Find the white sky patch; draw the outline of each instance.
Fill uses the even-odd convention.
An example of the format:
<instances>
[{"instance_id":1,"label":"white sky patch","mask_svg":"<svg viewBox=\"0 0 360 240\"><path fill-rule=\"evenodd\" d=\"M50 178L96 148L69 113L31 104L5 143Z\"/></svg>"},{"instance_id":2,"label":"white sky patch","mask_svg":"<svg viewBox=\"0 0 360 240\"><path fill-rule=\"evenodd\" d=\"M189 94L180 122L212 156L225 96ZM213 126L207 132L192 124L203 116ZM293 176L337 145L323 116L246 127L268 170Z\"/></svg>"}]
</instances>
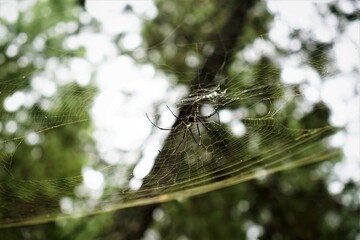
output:
<instances>
[{"instance_id":1,"label":"white sky patch","mask_svg":"<svg viewBox=\"0 0 360 240\"><path fill-rule=\"evenodd\" d=\"M315 103L319 102L320 98L320 96L319 89L313 86L309 86L305 89L304 89L303 93L307 100L308 100L313 103Z\"/></svg>"},{"instance_id":2,"label":"white sky patch","mask_svg":"<svg viewBox=\"0 0 360 240\"><path fill-rule=\"evenodd\" d=\"M242 56L243 56L245 60L251 63L254 62L258 61L262 56L273 56L273 55L275 51L274 45L268 41L264 40L261 36L259 38L255 40L253 44L246 47L242 50L241 55Z\"/></svg>"},{"instance_id":3,"label":"white sky patch","mask_svg":"<svg viewBox=\"0 0 360 240\"><path fill-rule=\"evenodd\" d=\"M320 41L324 42L328 42L332 40L336 35L336 29L334 28L337 20L337 18L327 13L325 18L319 15L319 7L326 2L331 2L329 1L321 1L321 3L314 1L276 1L272 0L267 2L269 10L275 13L289 26L294 29L311 30L313 35ZM275 22L280 19L275 18Z\"/></svg>"},{"instance_id":4,"label":"white sky patch","mask_svg":"<svg viewBox=\"0 0 360 240\"><path fill-rule=\"evenodd\" d=\"M55 82L45 76L35 76L31 81L31 85L33 89L45 97L52 97L57 91L57 87Z\"/></svg>"},{"instance_id":5,"label":"white sky patch","mask_svg":"<svg viewBox=\"0 0 360 240\"><path fill-rule=\"evenodd\" d=\"M60 207L62 212L66 214L70 214L73 213L74 209L74 205L72 199L68 197L65 197L60 200Z\"/></svg>"},{"instance_id":6,"label":"white sky patch","mask_svg":"<svg viewBox=\"0 0 360 240\"><path fill-rule=\"evenodd\" d=\"M40 143L40 137L38 133L34 132L31 132L27 134L25 138L25 141L30 145L35 145Z\"/></svg>"},{"instance_id":7,"label":"white sky patch","mask_svg":"<svg viewBox=\"0 0 360 240\"><path fill-rule=\"evenodd\" d=\"M233 116L232 111L231 111L227 109L222 109L224 110L220 110L219 113L221 121L222 122L226 124L228 124L233 118Z\"/></svg>"},{"instance_id":8,"label":"white sky patch","mask_svg":"<svg viewBox=\"0 0 360 240\"><path fill-rule=\"evenodd\" d=\"M116 148L127 151L137 151L150 132L150 129L145 127L146 121L138 117L132 117L134 118L128 117L126 118L120 117L118 123L119 127L113 129L116 136L114 144Z\"/></svg>"},{"instance_id":9,"label":"white sky patch","mask_svg":"<svg viewBox=\"0 0 360 240\"><path fill-rule=\"evenodd\" d=\"M105 34L115 34L127 32L140 32L141 25L141 21L138 17L134 15L129 13L125 13L124 10L127 5L131 3L131 1L106 1L106 3L103 1L86 1L86 8L90 15L94 17L101 22L102 30ZM146 4L147 1L141 1L141 4Z\"/></svg>"},{"instance_id":10,"label":"white sky patch","mask_svg":"<svg viewBox=\"0 0 360 240\"><path fill-rule=\"evenodd\" d=\"M230 129L232 133L233 134L238 137L239 137L243 136L246 132L246 128L242 122L234 120L235 121L231 121L230 125Z\"/></svg>"},{"instance_id":11,"label":"white sky patch","mask_svg":"<svg viewBox=\"0 0 360 240\"><path fill-rule=\"evenodd\" d=\"M130 51L135 49L141 45L142 39L140 35L136 33L129 33L124 36L121 43L125 49Z\"/></svg>"},{"instance_id":12,"label":"white sky patch","mask_svg":"<svg viewBox=\"0 0 360 240\"><path fill-rule=\"evenodd\" d=\"M330 79L329 79L323 83L323 87L321 91L321 99L331 108L332 114L330 120L332 125L340 127L344 126L348 123L350 119L359 118L359 115L356 116L356 109L360 108L359 103L358 106L351 105L354 109L349 108L348 101L355 97L354 86L356 84L356 80L351 76L340 76Z\"/></svg>"},{"instance_id":13,"label":"white sky patch","mask_svg":"<svg viewBox=\"0 0 360 240\"><path fill-rule=\"evenodd\" d=\"M277 13L286 20L286 22L295 28L310 28L313 23L313 15L314 9L312 1L276 1L272 0L267 2L267 5L271 12Z\"/></svg>"},{"instance_id":14,"label":"white sky patch","mask_svg":"<svg viewBox=\"0 0 360 240\"><path fill-rule=\"evenodd\" d=\"M149 174L155 162L156 157L159 153L158 151L161 147L162 143L161 139L157 137L152 137L147 141L148 143L143 152L143 157L140 159L133 172L134 173L134 177L138 179L142 179L143 178ZM163 140L165 139L164 137Z\"/></svg>"},{"instance_id":15,"label":"white sky patch","mask_svg":"<svg viewBox=\"0 0 360 240\"><path fill-rule=\"evenodd\" d=\"M70 68L74 78L75 82L76 82L81 86L86 86L90 83L91 75L92 71L91 66L89 62L81 58L72 58L70 64Z\"/></svg>"},{"instance_id":16,"label":"white sky patch","mask_svg":"<svg viewBox=\"0 0 360 240\"><path fill-rule=\"evenodd\" d=\"M45 47L46 43L46 39L44 35L40 34L41 35L36 36L34 40L33 39L32 44L35 50L39 51L43 51Z\"/></svg>"},{"instance_id":17,"label":"white sky patch","mask_svg":"<svg viewBox=\"0 0 360 240\"><path fill-rule=\"evenodd\" d=\"M143 182L143 180L141 179L136 178L132 178L129 182L129 185L130 189L135 190L133 191L139 190Z\"/></svg>"},{"instance_id":18,"label":"white sky patch","mask_svg":"<svg viewBox=\"0 0 360 240\"><path fill-rule=\"evenodd\" d=\"M26 97L24 93L19 91L17 92L16 92L12 95L8 97L4 100L4 108L7 110L5 111L14 112L20 109L21 106L25 103Z\"/></svg>"},{"instance_id":19,"label":"white sky patch","mask_svg":"<svg viewBox=\"0 0 360 240\"><path fill-rule=\"evenodd\" d=\"M2 45L8 40L9 34L10 33L8 29L5 26L1 25L0 26L0 44Z\"/></svg>"},{"instance_id":20,"label":"white sky patch","mask_svg":"<svg viewBox=\"0 0 360 240\"><path fill-rule=\"evenodd\" d=\"M255 240L259 239L259 238L263 233L264 232L262 227L260 225L252 224L247 228L246 232L247 240Z\"/></svg>"},{"instance_id":21,"label":"white sky patch","mask_svg":"<svg viewBox=\"0 0 360 240\"><path fill-rule=\"evenodd\" d=\"M237 137L241 137L245 135L247 131L245 125L238 119L243 119L247 117L248 113L248 110L244 108L237 108L239 109L233 111L226 109L219 111L220 119L222 124L228 124L230 128L231 133L235 135Z\"/></svg>"},{"instance_id":22,"label":"white sky patch","mask_svg":"<svg viewBox=\"0 0 360 240\"><path fill-rule=\"evenodd\" d=\"M333 181L329 183L328 188L329 192L334 195L340 194L344 188L344 184L343 184L339 181Z\"/></svg>"},{"instance_id":23,"label":"white sky patch","mask_svg":"<svg viewBox=\"0 0 360 240\"><path fill-rule=\"evenodd\" d=\"M275 16L273 23L272 21L272 26L269 32L269 37L272 41L276 42L279 47L284 48L289 48L290 44L289 33L290 35L290 29L286 23L282 21L281 20L279 17Z\"/></svg>"},{"instance_id":24,"label":"white sky patch","mask_svg":"<svg viewBox=\"0 0 360 240\"><path fill-rule=\"evenodd\" d=\"M39 102L39 101L41 97L39 93L38 92L30 91L31 92L26 92L25 97L26 100L25 101L23 105L28 108L32 107L35 103Z\"/></svg>"},{"instance_id":25,"label":"white sky patch","mask_svg":"<svg viewBox=\"0 0 360 240\"><path fill-rule=\"evenodd\" d=\"M145 17L148 20L154 19L158 14L158 11L155 5L154 6L154 1L150 0L151 1L134 1L128 0L127 3L128 4L131 6L135 13L141 17Z\"/></svg>"},{"instance_id":26,"label":"white sky patch","mask_svg":"<svg viewBox=\"0 0 360 240\"><path fill-rule=\"evenodd\" d=\"M359 34L360 30L360 21L355 21L355 22L346 27L346 29L340 37L336 43L334 47L335 58L338 66L340 70L345 72L349 72L357 68L358 69L360 65L360 58L359 39L359 35L356 36L355 34Z\"/></svg>"},{"instance_id":27,"label":"white sky patch","mask_svg":"<svg viewBox=\"0 0 360 240\"><path fill-rule=\"evenodd\" d=\"M86 48L86 54L89 61L94 64L101 64L101 63L109 58L114 57L116 56L118 51L113 43L111 38L103 34L85 34L80 36L82 38L80 41L85 44L84 45Z\"/></svg>"},{"instance_id":28,"label":"white sky patch","mask_svg":"<svg viewBox=\"0 0 360 240\"><path fill-rule=\"evenodd\" d=\"M15 133L18 129L18 125L16 121L12 120L8 121L5 125L5 130L9 133Z\"/></svg>"},{"instance_id":29,"label":"white sky patch","mask_svg":"<svg viewBox=\"0 0 360 240\"><path fill-rule=\"evenodd\" d=\"M303 71L300 69L296 67L286 67L288 68L284 68L281 73L281 78L284 83L294 84L298 84L302 82L304 80Z\"/></svg>"},{"instance_id":30,"label":"white sky patch","mask_svg":"<svg viewBox=\"0 0 360 240\"><path fill-rule=\"evenodd\" d=\"M156 75L153 65L138 65L130 58L126 56L119 56L110 60L99 67L96 82L98 86L99 93L95 100L92 110L94 117L94 122L97 130L94 132L94 136L97 140L99 150L105 158L105 161L114 163L115 159L113 155L109 155L105 152L112 152L116 149L122 151L131 151L135 152L140 151L140 149L150 134L152 126L145 117L145 113L151 114L154 108L154 103L163 100L167 93L167 89L169 85L165 79ZM133 163L133 161L118 157L118 163ZM111 156L111 159L106 159L106 156ZM152 157L152 163L155 157Z\"/></svg>"},{"instance_id":31,"label":"white sky patch","mask_svg":"<svg viewBox=\"0 0 360 240\"><path fill-rule=\"evenodd\" d=\"M104 183L104 178L102 173L87 167L82 170L82 173L84 180L83 179L84 184L88 189L93 190L98 190L102 188Z\"/></svg>"},{"instance_id":32,"label":"white sky patch","mask_svg":"<svg viewBox=\"0 0 360 240\"><path fill-rule=\"evenodd\" d=\"M17 21L19 14L19 2L15 1L0 1L0 9L7 9L5 10L0 10L0 17L10 23L14 23Z\"/></svg>"},{"instance_id":33,"label":"white sky patch","mask_svg":"<svg viewBox=\"0 0 360 240\"><path fill-rule=\"evenodd\" d=\"M351 1L347 0L349 1L338 1L337 3L339 8L343 11L348 14L354 13L355 10L356 12L356 8L354 8L354 7L356 3L356 1ZM357 0L357 6L360 7L360 4Z\"/></svg>"},{"instance_id":34,"label":"white sky patch","mask_svg":"<svg viewBox=\"0 0 360 240\"><path fill-rule=\"evenodd\" d=\"M331 136L330 140L329 138L329 143L331 147L333 147L338 148L343 146L344 144L345 139L345 135L344 131L341 131Z\"/></svg>"},{"instance_id":35,"label":"white sky patch","mask_svg":"<svg viewBox=\"0 0 360 240\"><path fill-rule=\"evenodd\" d=\"M97 66L101 66L104 61L108 61L109 59L114 58L118 56L118 50L114 44L112 36L108 35L104 33L94 33L86 31L78 34L79 35L72 35L68 37L68 38L64 40L63 45L65 49L74 50L78 49L80 47L85 47L85 60L90 63Z\"/></svg>"},{"instance_id":36,"label":"white sky patch","mask_svg":"<svg viewBox=\"0 0 360 240\"><path fill-rule=\"evenodd\" d=\"M16 56L18 54L19 50L19 46L14 44L9 45L6 49L5 52L5 53L7 57L12 58Z\"/></svg>"}]
</instances>

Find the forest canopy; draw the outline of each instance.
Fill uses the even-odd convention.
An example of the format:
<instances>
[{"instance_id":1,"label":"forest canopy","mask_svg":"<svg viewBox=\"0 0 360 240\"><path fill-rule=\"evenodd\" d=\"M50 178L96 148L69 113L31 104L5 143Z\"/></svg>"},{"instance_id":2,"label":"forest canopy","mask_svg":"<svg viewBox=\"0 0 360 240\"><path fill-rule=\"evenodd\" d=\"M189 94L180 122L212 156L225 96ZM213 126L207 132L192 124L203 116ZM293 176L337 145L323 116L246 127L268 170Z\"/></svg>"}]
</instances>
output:
<instances>
[{"instance_id":1,"label":"forest canopy","mask_svg":"<svg viewBox=\"0 0 360 240\"><path fill-rule=\"evenodd\" d=\"M0 234L8 239L62 239L76 236L80 239L234 239L354 239L360 236L359 217L359 88L357 77L359 73L359 21L355 14L358 4L354 1L235 1L162 1L39 1L0 1L0 183Z\"/></svg>"}]
</instances>

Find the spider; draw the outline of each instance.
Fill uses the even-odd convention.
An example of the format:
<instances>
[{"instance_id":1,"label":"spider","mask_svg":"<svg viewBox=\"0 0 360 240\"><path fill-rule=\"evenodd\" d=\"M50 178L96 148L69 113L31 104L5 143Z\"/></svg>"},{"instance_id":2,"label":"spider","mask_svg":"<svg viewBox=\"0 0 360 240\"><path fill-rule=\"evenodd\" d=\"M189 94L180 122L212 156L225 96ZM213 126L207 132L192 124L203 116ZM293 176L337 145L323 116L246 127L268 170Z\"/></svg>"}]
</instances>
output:
<instances>
[{"instance_id":1,"label":"spider","mask_svg":"<svg viewBox=\"0 0 360 240\"><path fill-rule=\"evenodd\" d=\"M202 137L199 125L199 122L206 130L211 131L211 129L205 125L204 120L211 118L213 115L217 114L219 122L219 127L220 125L220 121L219 114L217 110L217 108L215 108L214 112L206 116L202 116L199 114L199 110L200 107L197 103L191 107L191 109L190 114L187 115L183 117L179 117L175 115L173 111L166 104L166 106L174 117L181 122L173 128L163 128L158 126L150 120L150 119L146 113L147 120L148 119L152 125L161 130L170 130L168 131L176 130L179 126L184 125L186 128L183 134L179 144L173 153L177 151L184 141L187 131L189 130L191 136L194 141L198 146L202 146ZM195 137L191 128L194 123L196 126L198 137L198 141Z\"/></svg>"}]
</instances>

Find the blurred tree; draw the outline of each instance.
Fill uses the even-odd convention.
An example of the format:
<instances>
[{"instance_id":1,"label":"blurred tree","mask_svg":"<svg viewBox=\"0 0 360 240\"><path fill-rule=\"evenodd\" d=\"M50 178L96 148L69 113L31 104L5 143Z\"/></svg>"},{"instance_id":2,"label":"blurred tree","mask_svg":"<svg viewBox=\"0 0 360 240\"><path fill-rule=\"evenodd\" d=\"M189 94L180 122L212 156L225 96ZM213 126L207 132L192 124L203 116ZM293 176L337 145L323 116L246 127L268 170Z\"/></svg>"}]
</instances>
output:
<instances>
[{"instance_id":1,"label":"blurred tree","mask_svg":"<svg viewBox=\"0 0 360 240\"><path fill-rule=\"evenodd\" d=\"M325 181L331 169L331 163L324 163L280 173L258 180L181 201L123 210L108 214L14 229L0 230L1 239L138 239L145 234L148 238L159 233L159 239L308 239L354 239L359 233L359 205L356 200L346 205L341 203L341 197L347 195L354 197L358 193L356 184L348 183L340 196L329 195ZM213 86L218 84L216 77L220 69L225 78L233 73L232 62L238 52L253 42L255 38L266 33L272 17L266 10L264 2L256 1L217 1L213 0L193 1L168 1L158 0L157 4L159 11L158 17L145 25L143 34L149 50L145 60L172 74L177 74L177 84L184 84L195 90L200 86ZM88 124L66 124L60 128L50 129L65 120L60 117L65 116L68 123L79 120L78 116L86 118L75 105L79 103L85 108L94 91L73 85L50 98L60 100L59 107L51 112L44 110L39 103L29 109L23 108L15 112L6 111L2 105L0 120L3 126L15 118L20 130L15 133L1 132L2 151L1 156L0 182L9 182L9 173L16 178L26 179L41 178L50 170L55 178L78 175L87 156L81 148ZM0 93L1 102L15 92L30 88L30 73L40 72L44 67L36 64L36 56L45 61L58 56L59 52L52 50L61 48L67 33L46 34L61 23L74 22L78 24L75 32L81 28L78 17L81 10L76 10L75 1L44 1L38 1L29 11L39 16L28 22L25 11L21 13L16 23L4 22L9 32L8 39L0 44L1 52L6 52L16 37L23 33L27 34L27 41L19 47L19 53L12 57L1 54L0 59L4 59L0 72ZM279 116L279 121L286 126L307 128L326 125L329 114L325 106L319 106L298 121L289 119L295 109L290 107ZM207 56L195 51L202 67L196 77L184 61L190 52L181 51L174 57L168 54L168 48L182 44L197 44L198 49L205 48L202 44L214 39L213 53ZM279 82L279 72L272 59L264 58L254 64L249 64L249 71L240 76L245 79L252 77L251 73L257 73L254 78L258 85L267 81ZM12 189L10 180L9 187L0 189L1 218L29 206L14 203L10 197L16 190L26 200L27 189ZM38 190L39 206L31 206L28 211L40 213L53 205L57 207L59 198L50 186ZM45 133L37 132L45 140L36 148L32 145L24 146L21 140L32 127L35 132L44 129L48 129ZM354 21L354 15L343 13L334 5L330 5L331 11L344 21ZM63 51L61 61L67 61L73 56L81 55L81 51ZM37 51L31 46L39 37L44 40L46 46ZM20 57L30 53L35 55L26 66L21 66ZM32 167L39 156L34 150L40 151L42 157L48 160L43 165ZM169 28L175 31L173 37L165 44L157 45L165 38ZM25 112L27 117L25 123L18 120L19 112ZM306 47L306 40L302 40L302 51L312 54ZM319 64L319 60L312 58L319 70L326 62ZM18 143L23 145L13 155L10 150L16 148ZM234 103L231 108L238 108L240 103ZM180 112L180 116L185 115L185 106ZM281 139L276 139L278 146L282 146ZM52 169L61 162L61 169ZM248 87L245 81L239 87ZM322 47L321 54L327 54ZM161 174L155 170L152 175ZM85 1L77 1L83 6Z\"/></svg>"}]
</instances>

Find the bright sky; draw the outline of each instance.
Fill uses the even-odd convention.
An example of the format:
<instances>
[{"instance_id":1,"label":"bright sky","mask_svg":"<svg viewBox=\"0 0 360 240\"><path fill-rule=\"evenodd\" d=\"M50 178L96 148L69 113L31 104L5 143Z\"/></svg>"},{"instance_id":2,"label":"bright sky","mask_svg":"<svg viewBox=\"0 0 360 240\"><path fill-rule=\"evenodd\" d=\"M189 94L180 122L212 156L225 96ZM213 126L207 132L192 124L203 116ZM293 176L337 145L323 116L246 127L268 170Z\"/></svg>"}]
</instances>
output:
<instances>
[{"instance_id":1,"label":"bright sky","mask_svg":"<svg viewBox=\"0 0 360 240\"><path fill-rule=\"evenodd\" d=\"M65 43L66 47L76 49L77 46L85 46L87 54L86 59L73 59L70 69L58 69L59 81L75 75L79 84L84 85L89 83L91 69L96 68L96 83L100 91L96 97L91 111L96 129L94 135L101 158L109 164L122 164L130 166L140 159L134 171L135 178L131 180L131 186L135 189L141 187L141 180L150 170L166 136L166 131L152 131L152 126L145 117L145 113L154 114L153 104L161 102L174 103L187 93L185 88L172 86L166 76L150 65L139 65L128 57L118 53L115 44L119 44L130 51L140 46L142 40L140 35L141 19L153 19L158 13L153 1L87 1L86 8L89 13L80 16L81 22L87 22L92 17L97 19L101 24L100 32L85 31L76 36L69 37ZM276 15L270 35L271 39L283 48L297 49L300 43L288 39L290 29L299 28L309 31L313 38L323 42L336 42L332 53L341 72L323 81L310 69L302 69L290 60L282 63L286 67L282 73L282 80L287 83L304 83L306 96L309 102L325 101L331 110L330 122L335 126L344 127L344 130L335 135L330 142L332 146L342 146L345 154L344 161L337 163L334 169L334 176L329 183L329 191L334 194L339 193L343 187L343 183L350 179L360 181L359 169L360 149L359 137L360 107L360 86L358 78L351 71L360 67L359 52L359 21L344 27L344 32L338 36L335 27L338 23L336 18L326 13L326 9L317 4L321 8L316 8L316 1L267 1L268 10ZM89 189L100 190L104 180L100 173L86 166L83 171L85 179L84 183ZM34 78L31 85L41 94L53 94L56 90L55 85L48 81L47 75ZM4 102L5 108L10 111L15 111L28 101L24 93L17 93ZM9 11L0 11L0 16L14 22L17 18L16 3L6 1ZM159 125L170 127L174 119L164 107L160 112L161 117ZM244 50L245 57L250 59L257 56L256 51L265 45L259 40L256 49ZM339 7L346 12L353 12L353 6L347 1L339 1ZM9 56L16 54L17 49L15 44L5 52ZM113 37L121 33L126 35L120 42L114 43ZM135 14L123 11L126 5L131 5ZM34 47L41 47L41 39L38 39ZM49 68L56 68L56 62L50 64ZM237 126L233 126L236 131L244 131ZM144 154L140 156L138 149L142 149ZM226 111L221 119L226 119ZM0 27L0 33L6 31ZM140 48L136 50L143 55ZM25 5L35 1L28 1ZM319 11L324 15L320 16Z\"/></svg>"}]
</instances>

